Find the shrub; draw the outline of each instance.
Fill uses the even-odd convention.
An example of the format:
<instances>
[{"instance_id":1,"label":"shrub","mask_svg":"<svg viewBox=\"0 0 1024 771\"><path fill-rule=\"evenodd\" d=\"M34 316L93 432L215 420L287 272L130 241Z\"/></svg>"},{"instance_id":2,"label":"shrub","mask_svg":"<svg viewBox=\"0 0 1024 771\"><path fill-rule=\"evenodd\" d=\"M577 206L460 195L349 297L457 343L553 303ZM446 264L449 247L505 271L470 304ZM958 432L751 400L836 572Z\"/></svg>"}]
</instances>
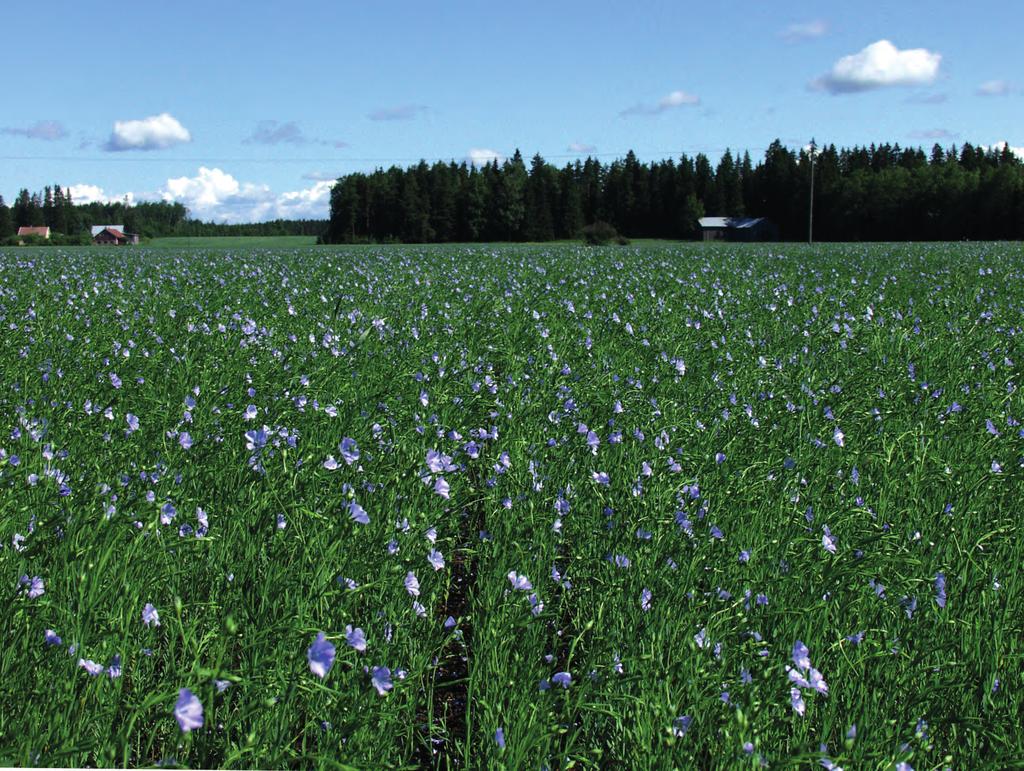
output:
<instances>
[{"instance_id":1,"label":"shrub","mask_svg":"<svg viewBox=\"0 0 1024 771\"><path fill-rule=\"evenodd\" d=\"M624 245L629 243L628 239L620 235L612 224L602 221L597 221L584 227L582 231L583 240L586 244L595 246L606 245L613 242L620 245Z\"/></svg>"}]
</instances>

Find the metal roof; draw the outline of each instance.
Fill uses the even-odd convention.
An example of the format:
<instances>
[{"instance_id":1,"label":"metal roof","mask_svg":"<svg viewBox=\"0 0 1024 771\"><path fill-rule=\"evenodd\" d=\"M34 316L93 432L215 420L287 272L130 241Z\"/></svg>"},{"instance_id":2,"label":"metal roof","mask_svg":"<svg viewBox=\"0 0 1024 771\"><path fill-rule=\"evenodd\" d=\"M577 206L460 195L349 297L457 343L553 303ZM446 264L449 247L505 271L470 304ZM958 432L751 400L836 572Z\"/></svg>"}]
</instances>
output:
<instances>
[{"instance_id":1,"label":"metal roof","mask_svg":"<svg viewBox=\"0 0 1024 771\"><path fill-rule=\"evenodd\" d=\"M124 232L124 226L117 224L111 224L109 225L95 225L91 227L91 233L92 237L94 237L105 229L110 229Z\"/></svg>"},{"instance_id":2,"label":"metal roof","mask_svg":"<svg viewBox=\"0 0 1024 771\"><path fill-rule=\"evenodd\" d=\"M699 224L701 228L724 228L745 229L754 227L766 219L763 218L723 217L704 217L699 219Z\"/></svg>"}]
</instances>

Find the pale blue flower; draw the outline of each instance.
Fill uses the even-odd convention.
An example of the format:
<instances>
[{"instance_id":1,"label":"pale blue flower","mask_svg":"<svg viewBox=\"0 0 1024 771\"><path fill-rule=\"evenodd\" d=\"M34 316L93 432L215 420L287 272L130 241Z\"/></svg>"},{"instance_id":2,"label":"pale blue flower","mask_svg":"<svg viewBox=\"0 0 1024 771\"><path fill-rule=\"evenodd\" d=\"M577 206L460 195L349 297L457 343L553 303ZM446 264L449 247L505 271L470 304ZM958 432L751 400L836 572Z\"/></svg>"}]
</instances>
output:
<instances>
[{"instance_id":1,"label":"pale blue flower","mask_svg":"<svg viewBox=\"0 0 1024 771\"><path fill-rule=\"evenodd\" d=\"M174 714L179 724L181 732L187 732L204 726L203 707L198 698L188 689L184 688L179 690L179 697L175 705Z\"/></svg>"},{"instance_id":2,"label":"pale blue flower","mask_svg":"<svg viewBox=\"0 0 1024 771\"><path fill-rule=\"evenodd\" d=\"M346 641L349 646L359 652L365 652L367 645L364 631L359 627L354 628L350 625L346 625Z\"/></svg>"},{"instance_id":3,"label":"pale blue flower","mask_svg":"<svg viewBox=\"0 0 1024 771\"><path fill-rule=\"evenodd\" d=\"M336 651L334 645L329 642L323 632L319 632L317 637L307 650L307 659L311 672L322 679L326 677L333 665Z\"/></svg>"},{"instance_id":4,"label":"pale blue flower","mask_svg":"<svg viewBox=\"0 0 1024 771\"><path fill-rule=\"evenodd\" d=\"M513 590L524 591L528 591L534 589L529 579L525 574L519 574L515 571L510 571L507 576L511 584Z\"/></svg>"},{"instance_id":5,"label":"pale blue flower","mask_svg":"<svg viewBox=\"0 0 1024 771\"><path fill-rule=\"evenodd\" d=\"M352 438L345 436L338 447L344 461L349 465L359 460L361 453L355 441Z\"/></svg>"},{"instance_id":6,"label":"pale blue flower","mask_svg":"<svg viewBox=\"0 0 1024 771\"><path fill-rule=\"evenodd\" d=\"M142 622L147 626L160 626L159 613L152 603L146 603L142 611Z\"/></svg>"},{"instance_id":7,"label":"pale blue flower","mask_svg":"<svg viewBox=\"0 0 1024 771\"><path fill-rule=\"evenodd\" d=\"M428 553L427 560L437 572L445 567L445 562L442 553L433 549Z\"/></svg>"},{"instance_id":8,"label":"pale blue flower","mask_svg":"<svg viewBox=\"0 0 1024 771\"><path fill-rule=\"evenodd\" d=\"M572 684L572 674L566 671L562 671L554 674L551 678L552 683L560 686L564 689L566 689Z\"/></svg>"},{"instance_id":9,"label":"pale blue flower","mask_svg":"<svg viewBox=\"0 0 1024 771\"><path fill-rule=\"evenodd\" d=\"M791 688L790 695L791 693L791 706L798 714L802 716L805 714L806 706L801 694L799 688Z\"/></svg>"},{"instance_id":10,"label":"pale blue flower","mask_svg":"<svg viewBox=\"0 0 1024 771\"><path fill-rule=\"evenodd\" d=\"M349 514L352 521L364 525L369 524L370 519L367 513L355 500L349 502Z\"/></svg>"},{"instance_id":11,"label":"pale blue flower","mask_svg":"<svg viewBox=\"0 0 1024 771\"><path fill-rule=\"evenodd\" d=\"M90 660L80 658L78 661L78 665L86 670L88 674L95 677L103 673L104 669L102 665Z\"/></svg>"},{"instance_id":12,"label":"pale blue flower","mask_svg":"<svg viewBox=\"0 0 1024 771\"><path fill-rule=\"evenodd\" d=\"M692 717L688 715L683 715L673 720L673 735L677 738L681 738L685 736L692 722Z\"/></svg>"},{"instance_id":13,"label":"pale blue flower","mask_svg":"<svg viewBox=\"0 0 1024 771\"><path fill-rule=\"evenodd\" d=\"M393 686L390 669L386 667L373 667L371 677L371 684L377 691L380 696L384 696L388 691L392 690Z\"/></svg>"},{"instance_id":14,"label":"pale blue flower","mask_svg":"<svg viewBox=\"0 0 1024 771\"><path fill-rule=\"evenodd\" d=\"M411 571L408 571L404 581L404 585L409 595L414 597L418 597L420 593L420 584L415 574Z\"/></svg>"}]
</instances>

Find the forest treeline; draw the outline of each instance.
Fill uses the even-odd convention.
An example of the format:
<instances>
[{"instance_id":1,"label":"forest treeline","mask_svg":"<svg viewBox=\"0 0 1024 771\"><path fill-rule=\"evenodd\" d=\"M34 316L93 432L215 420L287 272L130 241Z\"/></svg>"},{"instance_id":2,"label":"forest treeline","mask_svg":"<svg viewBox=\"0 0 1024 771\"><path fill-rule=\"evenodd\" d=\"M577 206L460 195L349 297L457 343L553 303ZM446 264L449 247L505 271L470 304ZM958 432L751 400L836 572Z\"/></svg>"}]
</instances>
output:
<instances>
[{"instance_id":1,"label":"forest treeline","mask_svg":"<svg viewBox=\"0 0 1024 771\"><path fill-rule=\"evenodd\" d=\"M120 224L129 233L137 233L144 238L171 236L270 236L293 235L322 236L326 224L324 220L276 220L258 223L228 224L201 221L191 218L185 204L167 201L130 203L126 201L74 203L70 191L57 184L34 194L23 188L9 207L0 195L0 243L12 239L18 228L24 226L48 226L55 235L52 242L75 243L91 243L90 228L94 225Z\"/></svg>"},{"instance_id":2,"label":"forest treeline","mask_svg":"<svg viewBox=\"0 0 1024 771\"><path fill-rule=\"evenodd\" d=\"M747 152L735 157L728 149L714 165L705 154L641 163L633 152L606 164L592 157L556 167L535 154L528 167L518 149L512 158L478 167L464 162L434 162L350 174L339 178L331 192L329 220L276 220L262 223L226 224L194 220L185 205L175 202L98 202L75 204L68 189L56 184L34 194L23 188L9 207L0 196L0 243L11 239L19 226L49 226L60 243L88 243L90 225L117 224L145 238L168 236L243 236L314 235L329 243L390 242L542 241L577 238L587 225L604 221L629 238L697 238L700 216L767 216L778 226L783 240L806 240L812 157L804 150L793 151L776 139L755 166ZM1024 165L1008 146L989 148L968 144L944 148L936 144L928 155L921 149L885 144L839 149L830 144L817 151L814 162L814 237L820 241L1024 239Z\"/></svg>"},{"instance_id":3,"label":"forest treeline","mask_svg":"<svg viewBox=\"0 0 1024 771\"><path fill-rule=\"evenodd\" d=\"M606 165L593 157L556 167L536 154L527 166L520 152L501 163L494 161L479 168L466 163L425 163L346 175L332 188L330 220L324 240L333 243L363 242L542 241L577 237L587 224L606 221L628 238L697 238L700 216L766 216L776 223L784 240L807 239L812 156L805 150L791 151L776 139L755 166L747 152L739 158L727 150L715 165L704 153L642 164L633 152ZM966 144L945 149L936 144L928 155L920 148L874 145L845 149L827 145L817 151L814 161L814 236L817 241L1024 239L1024 166L1009 148L992 149Z\"/></svg>"}]
</instances>

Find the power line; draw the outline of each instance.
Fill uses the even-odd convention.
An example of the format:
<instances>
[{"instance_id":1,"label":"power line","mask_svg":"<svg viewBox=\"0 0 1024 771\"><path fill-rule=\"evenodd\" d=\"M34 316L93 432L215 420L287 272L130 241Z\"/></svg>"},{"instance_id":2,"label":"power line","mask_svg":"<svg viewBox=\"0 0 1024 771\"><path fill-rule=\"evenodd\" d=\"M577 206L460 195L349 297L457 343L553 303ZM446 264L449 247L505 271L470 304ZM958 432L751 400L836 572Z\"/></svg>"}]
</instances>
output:
<instances>
[{"instance_id":1,"label":"power line","mask_svg":"<svg viewBox=\"0 0 1024 771\"><path fill-rule=\"evenodd\" d=\"M388 164L430 162L468 161L468 157L449 156L369 157L343 157L327 156L293 158L271 157L126 157L121 155L97 156L10 156L0 156L2 161L41 161L83 163L167 163L174 162L197 163L223 163L296 164L323 163L341 164L356 163L379 163ZM682 148L671 150L632 151L635 155L645 157L658 156L662 158L675 157L685 154L692 157L699 153L724 153L727 147L704 147L700 149L692 148L688 149ZM544 159L605 158L612 157L623 158L630 151L622 152L558 153L540 154ZM494 151L499 159L510 158L513 153Z\"/></svg>"}]
</instances>

